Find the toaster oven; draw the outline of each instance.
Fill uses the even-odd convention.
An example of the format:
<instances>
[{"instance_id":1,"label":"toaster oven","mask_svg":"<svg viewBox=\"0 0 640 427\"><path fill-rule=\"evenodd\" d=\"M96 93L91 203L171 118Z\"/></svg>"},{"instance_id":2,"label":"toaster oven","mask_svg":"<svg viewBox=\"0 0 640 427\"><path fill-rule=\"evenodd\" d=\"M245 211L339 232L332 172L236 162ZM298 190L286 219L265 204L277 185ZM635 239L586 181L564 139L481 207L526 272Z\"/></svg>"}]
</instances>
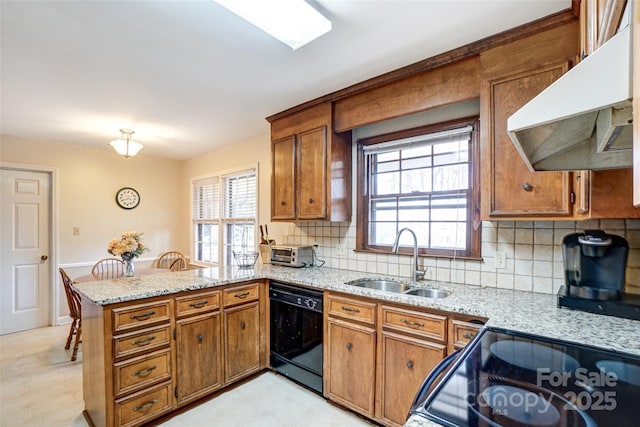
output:
<instances>
[{"instance_id":1,"label":"toaster oven","mask_svg":"<svg viewBox=\"0 0 640 427\"><path fill-rule=\"evenodd\" d=\"M270 251L270 263L272 264L291 267L304 267L313 265L313 246L294 246L272 245Z\"/></svg>"}]
</instances>

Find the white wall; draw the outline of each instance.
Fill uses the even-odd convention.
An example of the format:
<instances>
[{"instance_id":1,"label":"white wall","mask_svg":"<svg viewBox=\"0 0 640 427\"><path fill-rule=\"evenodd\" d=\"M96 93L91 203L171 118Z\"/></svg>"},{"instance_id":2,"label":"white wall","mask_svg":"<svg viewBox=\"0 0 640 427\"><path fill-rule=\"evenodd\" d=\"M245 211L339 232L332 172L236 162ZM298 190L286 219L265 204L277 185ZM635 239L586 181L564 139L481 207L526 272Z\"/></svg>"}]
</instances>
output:
<instances>
[{"instance_id":1,"label":"white wall","mask_svg":"<svg viewBox=\"0 0 640 427\"><path fill-rule=\"evenodd\" d=\"M183 193L183 204L188 206L190 197L189 192L191 178L221 171L258 164L258 190L259 194L258 209L258 218L259 224L268 224L271 239L275 239L278 244L286 238L291 223L271 223L270 218L270 197L271 179L270 134L264 134L240 142L225 146L202 155L184 161L182 172L182 187L188 190ZM190 231L190 222L186 221L182 232L189 235ZM186 215L191 215L187 209Z\"/></svg>"},{"instance_id":2,"label":"white wall","mask_svg":"<svg viewBox=\"0 0 640 427\"><path fill-rule=\"evenodd\" d=\"M52 167L56 169L58 181L57 203L58 209L57 216L58 248L58 263L68 271L71 277L87 274L92 264L101 258L110 257L106 249L108 242L125 231L137 230L144 233L143 239L149 249L139 260L151 260L161 253L168 250L188 251L188 236L184 234L182 225L186 221L184 210L176 200L176 196L184 191L179 177L183 162L145 155L144 150L136 157L126 159L116 154L110 147L96 148L45 141L30 140L0 135L0 162ZM137 189L141 196L140 206L132 210L124 210L116 205L115 192L126 185ZM57 304L63 316L67 311L64 293L60 292L61 300ZM80 235L73 235L73 227L79 227Z\"/></svg>"}]
</instances>

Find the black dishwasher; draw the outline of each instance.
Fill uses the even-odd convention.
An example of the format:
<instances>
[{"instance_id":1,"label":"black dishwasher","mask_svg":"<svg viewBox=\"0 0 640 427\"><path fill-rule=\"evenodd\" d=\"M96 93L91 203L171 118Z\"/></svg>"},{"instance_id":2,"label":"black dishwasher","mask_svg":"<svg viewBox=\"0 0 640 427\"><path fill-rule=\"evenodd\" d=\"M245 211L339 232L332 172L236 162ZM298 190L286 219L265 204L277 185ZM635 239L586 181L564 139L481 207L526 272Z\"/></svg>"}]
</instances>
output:
<instances>
[{"instance_id":1,"label":"black dishwasher","mask_svg":"<svg viewBox=\"0 0 640 427\"><path fill-rule=\"evenodd\" d=\"M305 386L318 393L322 394L323 348L323 292L272 282L269 287L270 303L270 361L271 367L281 374Z\"/></svg>"}]
</instances>

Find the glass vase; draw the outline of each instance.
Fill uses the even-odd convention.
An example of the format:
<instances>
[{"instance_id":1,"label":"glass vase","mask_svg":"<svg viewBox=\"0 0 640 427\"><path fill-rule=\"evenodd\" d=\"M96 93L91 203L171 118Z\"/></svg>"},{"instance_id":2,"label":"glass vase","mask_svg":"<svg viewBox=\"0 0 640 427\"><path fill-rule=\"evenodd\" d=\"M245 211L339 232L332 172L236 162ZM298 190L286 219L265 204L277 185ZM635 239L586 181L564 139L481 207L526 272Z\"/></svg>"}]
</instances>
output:
<instances>
[{"instance_id":1,"label":"glass vase","mask_svg":"<svg viewBox=\"0 0 640 427\"><path fill-rule=\"evenodd\" d=\"M127 277L133 277L134 275L134 264L131 258L128 260L124 260L124 276Z\"/></svg>"}]
</instances>

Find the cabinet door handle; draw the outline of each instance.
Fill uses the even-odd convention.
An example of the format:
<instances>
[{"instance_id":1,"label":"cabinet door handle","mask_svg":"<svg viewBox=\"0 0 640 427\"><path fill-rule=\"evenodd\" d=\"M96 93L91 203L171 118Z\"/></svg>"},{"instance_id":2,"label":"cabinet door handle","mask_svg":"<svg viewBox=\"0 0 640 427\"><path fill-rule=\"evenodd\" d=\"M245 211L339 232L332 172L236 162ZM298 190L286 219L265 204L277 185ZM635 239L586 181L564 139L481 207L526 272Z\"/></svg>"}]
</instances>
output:
<instances>
[{"instance_id":1,"label":"cabinet door handle","mask_svg":"<svg viewBox=\"0 0 640 427\"><path fill-rule=\"evenodd\" d=\"M134 373L131 374L134 376L138 376L143 377L149 374L154 370L157 369L157 365L155 365L148 368L134 372Z\"/></svg>"},{"instance_id":2,"label":"cabinet door handle","mask_svg":"<svg viewBox=\"0 0 640 427\"><path fill-rule=\"evenodd\" d=\"M312 204L314 202L313 198L309 198L308 200L309 204Z\"/></svg>"},{"instance_id":3,"label":"cabinet door handle","mask_svg":"<svg viewBox=\"0 0 640 427\"><path fill-rule=\"evenodd\" d=\"M525 191L529 192L533 190L533 185L527 182L528 183L524 183L522 187L524 190Z\"/></svg>"},{"instance_id":4,"label":"cabinet door handle","mask_svg":"<svg viewBox=\"0 0 640 427\"><path fill-rule=\"evenodd\" d=\"M422 322L416 322L401 318L401 322L402 322L410 326L416 326L423 327L426 325Z\"/></svg>"},{"instance_id":5,"label":"cabinet door handle","mask_svg":"<svg viewBox=\"0 0 640 427\"><path fill-rule=\"evenodd\" d=\"M470 333L466 332L461 336L466 339L470 339L474 338L476 334L474 333Z\"/></svg>"},{"instance_id":6,"label":"cabinet door handle","mask_svg":"<svg viewBox=\"0 0 640 427\"><path fill-rule=\"evenodd\" d=\"M281 201L280 203L282 207L283 206L287 204L286 203L285 201Z\"/></svg>"},{"instance_id":7,"label":"cabinet door handle","mask_svg":"<svg viewBox=\"0 0 640 427\"><path fill-rule=\"evenodd\" d=\"M246 327L246 323L243 321L241 321L240 324L241 329L243 329L243 331Z\"/></svg>"},{"instance_id":8,"label":"cabinet door handle","mask_svg":"<svg viewBox=\"0 0 640 427\"><path fill-rule=\"evenodd\" d=\"M413 367L414 366L412 361L408 361L406 365L408 369L412 369Z\"/></svg>"},{"instance_id":9,"label":"cabinet door handle","mask_svg":"<svg viewBox=\"0 0 640 427\"><path fill-rule=\"evenodd\" d=\"M199 308L207 304L208 302L208 300L206 300L204 301L197 302L191 303L189 305L190 307Z\"/></svg>"},{"instance_id":10,"label":"cabinet door handle","mask_svg":"<svg viewBox=\"0 0 640 427\"><path fill-rule=\"evenodd\" d=\"M353 347L352 343L347 343L346 348L346 349L350 351Z\"/></svg>"},{"instance_id":11,"label":"cabinet door handle","mask_svg":"<svg viewBox=\"0 0 640 427\"><path fill-rule=\"evenodd\" d=\"M198 343L202 343L204 338L203 334L199 334L197 337Z\"/></svg>"},{"instance_id":12,"label":"cabinet door handle","mask_svg":"<svg viewBox=\"0 0 640 427\"><path fill-rule=\"evenodd\" d=\"M136 320L144 320L157 313L154 311L150 311L145 313L135 315L131 315L130 318Z\"/></svg>"},{"instance_id":13,"label":"cabinet door handle","mask_svg":"<svg viewBox=\"0 0 640 427\"><path fill-rule=\"evenodd\" d=\"M135 412L148 409L156 403L158 402L158 399L154 399L144 404L134 407L133 410Z\"/></svg>"},{"instance_id":14,"label":"cabinet door handle","mask_svg":"<svg viewBox=\"0 0 640 427\"><path fill-rule=\"evenodd\" d=\"M152 336L144 338L137 340L135 340L131 342L131 345L147 345L152 341L156 339L156 336Z\"/></svg>"},{"instance_id":15,"label":"cabinet door handle","mask_svg":"<svg viewBox=\"0 0 640 427\"><path fill-rule=\"evenodd\" d=\"M356 313L360 313L360 310L358 309L351 308L349 307L341 306L341 308L343 311Z\"/></svg>"},{"instance_id":16,"label":"cabinet door handle","mask_svg":"<svg viewBox=\"0 0 640 427\"><path fill-rule=\"evenodd\" d=\"M246 298L249 294L250 296L250 292L246 292L239 294L235 294L234 297L242 299Z\"/></svg>"}]
</instances>

